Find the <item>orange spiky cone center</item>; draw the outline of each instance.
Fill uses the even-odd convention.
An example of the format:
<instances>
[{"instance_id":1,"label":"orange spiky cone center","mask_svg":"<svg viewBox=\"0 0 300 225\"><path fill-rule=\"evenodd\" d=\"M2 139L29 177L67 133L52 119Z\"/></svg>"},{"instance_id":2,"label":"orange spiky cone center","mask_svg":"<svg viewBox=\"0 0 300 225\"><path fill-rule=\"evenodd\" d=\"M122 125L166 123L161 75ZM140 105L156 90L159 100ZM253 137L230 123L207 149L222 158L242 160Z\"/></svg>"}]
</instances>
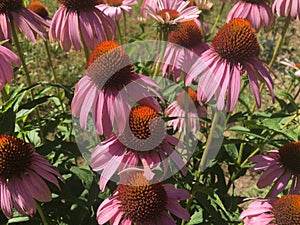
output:
<instances>
[{"instance_id":1,"label":"orange spiky cone center","mask_svg":"<svg viewBox=\"0 0 300 225\"><path fill-rule=\"evenodd\" d=\"M192 20L192 21L183 22L179 24L178 28L170 32L168 39L168 41L173 43L177 44L186 48L191 48L201 43L202 39L202 35L200 29L196 23Z\"/></svg>"},{"instance_id":2,"label":"orange spiky cone center","mask_svg":"<svg viewBox=\"0 0 300 225\"><path fill-rule=\"evenodd\" d=\"M285 195L287 196L282 196L282 197L275 200L272 204L273 208L272 211L273 216L274 214L274 219L273 223L277 225L299 225L300 223L300 195Z\"/></svg>"},{"instance_id":3,"label":"orange spiky cone center","mask_svg":"<svg viewBox=\"0 0 300 225\"><path fill-rule=\"evenodd\" d=\"M41 2L37 1L32 1L34 2L30 2L27 8L34 12L43 18L47 18L49 15L47 10L43 4Z\"/></svg>"},{"instance_id":4,"label":"orange spiky cone center","mask_svg":"<svg viewBox=\"0 0 300 225\"><path fill-rule=\"evenodd\" d=\"M107 0L107 3L108 5L117 7L122 5L123 1L124 0Z\"/></svg>"},{"instance_id":5,"label":"orange spiky cone center","mask_svg":"<svg viewBox=\"0 0 300 225\"><path fill-rule=\"evenodd\" d=\"M180 14L179 13L178 11L171 9L164 9L162 10L158 12L157 11L157 15L161 16L165 21L167 17L168 14L171 20L178 18Z\"/></svg>"},{"instance_id":6,"label":"orange spiky cone center","mask_svg":"<svg viewBox=\"0 0 300 225\"><path fill-rule=\"evenodd\" d=\"M129 178L125 184L120 184L117 189L118 193L118 199L120 202L120 208L125 214L125 218L131 219L134 223L144 225L150 224L153 221L166 209L167 199L167 194L162 184L160 183L151 184L144 176L140 171L133 176Z\"/></svg>"},{"instance_id":7,"label":"orange spiky cone center","mask_svg":"<svg viewBox=\"0 0 300 225\"><path fill-rule=\"evenodd\" d=\"M8 179L19 176L27 171L28 167L31 165L31 161L33 149L32 149L31 145L16 137L5 134L1 134L0 137L0 177L3 179Z\"/></svg>"},{"instance_id":8,"label":"orange spiky cone center","mask_svg":"<svg viewBox=\"0 0 300 225\"><path fill-rule=\"evenodd\" d=\"M187 103L189 107L192 106L194 106L198 104L197 97L197 92L190 88L189 87L187 92L183 90L178 96L177 99L178 104L179 104L182 109L185 109Z\"/></svg>"},{"instance_id":9,"label":"orange spiky cone center","mask_svg":"<svg viewBox=\"0 0 300 225\"><path fill-rule=\"evenodd\" d=\"M148 106L137 106L132 109L129 116L129 126L134 136L140 139L146 139L151 136L150 128L150 124L152 121L152 125L155 125L155 119L159 117L158 116L157 112L152 108Z\"/></svg>"},{"instance_id":10,"label":"orange spiky cone center","mask_svg":"<svg viewBox=\"0 0 300 225\"><path fill-rule=\"evenodd\" d=\"M97 85L99 89L107 90L109 88L117 88L118 90L122 89L124 85L125 85L129 82L133 68L132 67L129 57L123 48L117 43L113 41L103 41L94 49L90 56L89 60L87 64L87 69L93 71L88 74L93 82Z\"/></svg>"},{"instance_id":11,"label":"orange spiky cone center","mask_svg":"<svg viewBox=\"0 0 300 225\"><path fill-rule=\"evenodd\" d=\"M246 19L239 19L234 19L230 21L226 24L218 31L216 35L212 41L212 45L217 53L219 54L221 58L225 59L234 64L243 62L254 56L259 56L259 44L253 29L250 24Z\"/></svg>"}]
</instances>

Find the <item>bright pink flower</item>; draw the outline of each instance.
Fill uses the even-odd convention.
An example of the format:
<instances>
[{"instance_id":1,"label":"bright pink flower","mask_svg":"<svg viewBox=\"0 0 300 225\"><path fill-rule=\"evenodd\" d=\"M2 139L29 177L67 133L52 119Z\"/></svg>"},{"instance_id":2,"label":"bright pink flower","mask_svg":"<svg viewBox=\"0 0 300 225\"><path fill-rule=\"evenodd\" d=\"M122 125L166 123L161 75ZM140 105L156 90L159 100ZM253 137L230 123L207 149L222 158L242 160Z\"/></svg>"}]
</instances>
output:
<instances>
[{"instance_id":1,"label":"bright pink flower","mask_svg":"<svg viewBox=\"0 0 300 225\"><path fill-rule=\"evenodd\" d=\"M300 171L299 167L300 153L300 142L293 142L284 146L283 146L277 150L271 150L269 155L258 155L254 156L249 159L250 162L254 162L257 164L251 169L254 171L258 171L265 170L265 171L258 180L257 185L260 189L270 185L274 185L270 193L270 197L275 197L285 189L291 179L292 179L292 184L290 188L290 194L299 194L300 188Z\"/></svg>"},{"instance_id":2,"label":"bright pink flower","mask_svg":"<svg viewBox=\"0 0 300 225\"><path fill-rule=\"evenodd\" d=\"M229 12L227 16L226 22L228 22L234 18L242 18L247 19L255 30L257 33L263 27L265 31L269 31L274 23L275 19L271 8L269 5L268 0L262 1L256 2L258 1L252 1L254 2L243 0L245 1L240 1L235 4L234 6Z\"/></svg>"},{"instance_id":3,"label":"bright pink flower","mask_svg":"<svg viewBox=\"0 0 300 225\"><path fill-rule=\"evenodd\" d=\"M200 29L200 24L195 23L195 19L190 21L180 23L176 29L170 32L168 39L168 42L163 60L162 74L165 76L174 72L174 79L177 83L179 81L182 75L186 76L186 73L199 57L205 51L210 47L202 42L202 35ZM160 55L159 54L155 61L159 61Z\"/></svg>"},{"instance_id":4,"label":"bright pink flower","mask_svg":"<svg viewBox=\"0 0 300 225\"><path fill-rule=\"evenodd\" d=\"M0 90L2 90L4 88L5 84L10 83L13 77L13 70L12 65L13 63L19 66L21 65L21 61L19 59L12 51L5 47L1 46L0 47Z\"/></svg>"},{"instance_id":5,"label":"bright pink flower","mask_svg":"<svg viewBox=\"0 0 300 225\"><path fill-rule=\"evenodd\" d=\"M94 171L99 171L103 170L100 179L100 189L104 190L108 181L116 171L120 171L126 168L136 166L140 163L146 168L157 168L162 162L165 175L168 171L169 163L167 158L168 156L185 175L186 171L186 166L181 157L174 148L174 146L180 146L181 144L178 139L165 133L164 124L163 120L159 116L157 111L153 108L147 105L133 107L129 115L129 119L127 123L127 127L121 135L112 135L111 137L97 145L93 151L91 159L91 165Z\"/></svg>"},{"instance_id":6,"label":"bright pink flower","mask_svg":"<svg viewBox=\"0 0 300 225\"><path fill-rule=\"evenodd\" d=\"M29 41L36 43L36 34L40 35L46 41L46 34L50 24L40 16L24 7L23 0L2 0L0 6L0 40L4 40L8 39L8 40L12 41L12 23L20 29L24 34ZM10 21L12 17L13 21Z\"/></svg>"},{"instance_id":7,"label":"bright pink flower","mask_svg":"<svg viewBox=\"0 0 300 225\"><path fill-rule=\"evenodd\" d=\"M155 3L149 3L151 4L146 3L145 9L146 9L149 16L150 16L162 24L175 24L191 20L198 18L200 12L196 6L189 6L189 1L175 0L172 1L168 0L154 0Z\"/></svg>"},{"instance_id":8,"label":"bright pink flower","mask_svg":"<svg viewBox=\"0 0 300 225\"><path fill-rule=\"evenodd\" d=\"M257 199L248 206L248 208L241 213L240 218L244 220L244 225L296 225L300 223L300 195L287 195L279 198L273 199Z\"/></svg>"},{"instance_id":9,"label":"bright pink flower","mask_svg":"<svg viewBox=\"0 0 300 225\"><path fill-rule=\"evenodd\" d=\"M10 135L2 134L0 137L0 150L1 154L0 167L0 203L2 211L6 217L11 218L13 217L13 208L15 208L20 214L33 216L35 214L36 210L35 200L42 202L46 202L51 201L51 192L46 183L45 180L54 184L59 188L59 184L57 178L58 177L63 180L61 176L51 165L46 159L34 151L33 147L29 144L20 139Z\"/></svg>"},{"instance_id":10,"label":"bright pink flower","mask_svg":"<svg viewBox=\"0 0 300 225\"><path fill-rule=\"evenodd\" d=\"M116 20L120 20L122 15L122 12L125 12L130 15L132 14L132 10L131 6L137 4L137 1L135 0L107 0L106 3L107 4L101 4L97 6L97 7L107 15Z\"/></svg>"},{"instance_id":11,"label":"bright pink flower","mask_svg":"<svg viewBox=\"0 0 300 225\"><path fill-rule=\"evenodd\" d=\"M173 119L169 120L167 124L170 126L172 126L174 131L177 130L180 132L183 132L183 134L191 133L194 134L199 130L199 117L206 117L206 109L202 106L201 106L197 100L197 93L193 90L189 88L187 92L186 91L182 91L174 102L169 105L165 111L165 115L169 117L176 117ZM187 102L185 98L189 98Z\"/></svg>"},{"instance_id":12,"label":"bright pink flower","mask_svg":"<svg viewBox=\"0 0 300 225\"><path fill-rule=\"evenodd\" d=\"M274 98L272 80L269 73L270 69L267 65L258 58L259 52L259 45L253 29L247 20L238 18L230 21L220 29L212 41L212 47L203 53L190 70L189 75L186 80L187 85L191 84L192 80L198 80L198 87L197 96L199 101L207 102L212 99L213 95L216 94L216 101L218 110L223 110L225 103L225 99L227 90L228 88L226 111L233 111L238 99L240 90L240 77L246 70L248 75L250 85L256 101L257 106L260 107L261 103L258 80L259 80L265 83L270 91L273 102Z\"/></svg>"},{"instance_id":13,"label":"bright pink flower","mask_svg":"<svg viewBox=\"0 0 300 225\"><path fill-rule=\"evenodd\" d=\"M129 57L125 51L120 45L113 41L103 41L95 48L90 57L87 68L87 74L76 84L74 97L72 103L72 115L79 118L81 127L86 129L88 116L92 108L92 117L98 134L108 136L112 134L112 125L116 121L119 131L123 131L130 109L130 100L137 102L145 102L156 103L155 108L160 108L159 104L149 95L153 94L160 97L154 88L159 88L158 84L148 77L134 73Z\"/></svg>"},{"instance_id":14,"label":"bright pink flower","mask_svg":"<svg viewBox=\"0 0 300 225\"><path fill-rule=\"evenodd\" d=\"M99 207L97 211L97 220L100 225L106 224L108 222L112 225L116 225L120 224L125 225L134 225L132 224L141 225L151 224L172 225L176 225L172 217L167 213L169 211L178 217L187 221L190 221L190 215L185 209L180 206L179 201L189 198L189 192L183 189L175 189L172 184L164 184L146 179L142 172L136 172L131 175L127 175L127 179L125 181L121 176L122 183L118 185L117 189L111 197L104 200Z\"/></svg>"},{"instance_id":15,"label":"bright pink flower","mask_svg":"<svg viewBox=\"0 0 300 225\"><path fill-rule=\"evenodd\" d=\"M276 13L277 13L278 16L283 17L291 16L294 19L298 18L299 20L300 18L300 0L274 0L272 7L273 12Z\"/></svg>"},{"instance_id":16,"label":"bright pink flower","mask_svg":"<svg viewBox=\"0 0 300 225\"><path fill-rule=\"evenodd\" d=\"M69 51L72 45L75 50L81 50L83 45L82 40L84 43L90 50L93 50L99 42L106 40L112 40L115 36L115 30L116 26L114 21L106 15L96 6L103 1L95 0L58 0L58 2L62 4L57 11L53 17L52 22L50 28L49 35L51 40L57 40L64 51Z\"/></svg>"}]
</instances>

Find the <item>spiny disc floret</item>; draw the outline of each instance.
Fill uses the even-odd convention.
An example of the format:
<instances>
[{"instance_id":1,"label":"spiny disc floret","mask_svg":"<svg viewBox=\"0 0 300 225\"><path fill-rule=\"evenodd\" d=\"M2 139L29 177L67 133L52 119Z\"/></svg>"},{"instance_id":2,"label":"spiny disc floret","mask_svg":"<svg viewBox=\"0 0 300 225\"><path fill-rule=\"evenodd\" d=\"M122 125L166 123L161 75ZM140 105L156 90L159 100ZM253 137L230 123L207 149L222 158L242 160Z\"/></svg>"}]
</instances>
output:
<instances>
[{"instance_id":1,"label":"spiny disc floret","mask_svg":"<svg viewBox=\"0 0 300 225\"><path fill-rule=\"evenodd\" d=\"M133 69L132 65L130 61L129 57L123 48L117 43L113 41L103 41L94 49L90 56L87 66L88 74L93 82L97 85L99 89L107 90L109 88L115 88L121 90L125 85L129 83Z\"/></svg>"},{"instance_id":2,"label":"spiny disc floret","mask_svg":"<svg viewBox=\"0 0 300 225\"><path fill-rule=\"evenodd\" d=\"M281 225L299 225L300 223L300 196L298 195L287 195L286 196L282 196L282 197L277 199L272 203L273 209L272 208L272 213L274 216L274 221L272 221L272 224Z\"/></svg>"},{"instance_id":3,"label":"spiny disc floret","mask_svg":"<svg viewBox=\"0 0 300 225\"><path fill-rule=\"evenodd\" d=\"M9 179L15 177L21 176L22 174L26 172L31 164L33 149L31 145L16 137L5 134L1 134L0 137L0 179Z\"/></svg>"},{"instance_id":4,"label":"spiny disc floret","mask_svg":"<svg viewBox=\"0 0 300 225\"><path fill-rule=\"evenodd\" d=\"M121 205L120 208L125 214L125 218L131 219L134 223L142 225L147 225L161 214L166 208L167 198L167 194L162 184L160 183L150 184L144 176L140 171L133 176L124 184L120 184L118 187L118 199Z\"/></svg>"},{"instance_id":5,"label":"spiny disc floret","mask_svg":"<svg viewBox=\"0 0 300 225\"><path fill-rule=\"evenodd\" d=\"M300 162L299 164L300 158L300 142L293 142L283 146L279 149L280 160L284 167L291 171L293 174L300 175Z\"/></svg>"},{"instance_id":6,"label":"spiny disc floret","mask_svg":"<svg viewBox=\"0 0 300 225\"><path fill-rule=\"evenodd\" d=\"M1 0L0 3L0 13L5 13L9 11L15 11L23 7L24 7L23 0Z\"/></svg>"},{"instance_id":7,"label":"spiny disc floret","mask_svg":"<svg viewBox=\"0 0 300 225\"><path fill-rule=\"evenodd\" d=\"M137 106L132 109L129 116L129 126L134 136L140 139L146 139L151 136L150 125L150 124L155 125L155 119L159 117L158 116L157 112L152 108L148 106Z\"/></svg>"},{"instance_id":8,"label":"spiny disc floret","mask_svg":"<svg viewBox=\"0 0 300 225\"><path fill-rule=\"evenodd\" d=\"M94 9L94 5L95 6L102 3L104 2L101 0L57 0L58 2L58 3L62 4L67 8L73 10L87 10Z\"/></svg>"},{"instance_id":9,"label":"spiny disc floret","mask_svg":"<svg viewBox=\"0 0 300 225\"><path fill-rule=\"evenodd\" d=\"M239 19L234 19L230 21L221 28L216 35L212 41L212 45L215 50L220 56L221 58L225 59L234 64L239 63L243 63L243 61L247 61L249 58L254 57L259 55L259 44L253 29L250 24L247 20L238 18Z\"/></svg>"},{"instance_id":10,"label":"spiny disc floret","mask_svg":"<svg viewBox=\"0 0 300 225\"><path fill-rule=\"evenodd\" d=\"M190 48L194 47L200 43L201 43L202 39L202 35L200 29L197 24L193 21L186 21L188 22L183 22L179 24L179 25L175 30L170 32L168 39L168 41L173 43L177 44L186 48Z\"/></svg>"}]
</instances>

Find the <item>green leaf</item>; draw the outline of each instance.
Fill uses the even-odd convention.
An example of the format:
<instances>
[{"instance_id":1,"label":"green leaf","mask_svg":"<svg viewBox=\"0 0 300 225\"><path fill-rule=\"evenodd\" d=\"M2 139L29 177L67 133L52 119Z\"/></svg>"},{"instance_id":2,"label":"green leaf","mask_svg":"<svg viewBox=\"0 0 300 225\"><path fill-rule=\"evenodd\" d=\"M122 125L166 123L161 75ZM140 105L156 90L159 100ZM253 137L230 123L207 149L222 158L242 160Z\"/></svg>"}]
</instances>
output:
<instances>
[{"instance_id":1,"label":"green leaf","mask_svg":"<svg viewBox=\"0 0 300 225\"><path fill-rule=\"evenodd\" d=\"M199 212L195 212L192 216L190 220L187 224L188 225L196 225L201 223L202 221L203 223L203 211L197 211Z\"/></svg>"},{"instance_id":2,"label":"green leaf","mask_svg":"<svg viewBox=\"0 0 300 225\"><path fill-rule=\"evenodd\" d=\"M82 182L85 188L88 189L91 187L94 177L94 175L92 171L86 169L75 167L77 166L72 166L70 169L70 171L76 175Z\"/></svg>"}]
</instances>

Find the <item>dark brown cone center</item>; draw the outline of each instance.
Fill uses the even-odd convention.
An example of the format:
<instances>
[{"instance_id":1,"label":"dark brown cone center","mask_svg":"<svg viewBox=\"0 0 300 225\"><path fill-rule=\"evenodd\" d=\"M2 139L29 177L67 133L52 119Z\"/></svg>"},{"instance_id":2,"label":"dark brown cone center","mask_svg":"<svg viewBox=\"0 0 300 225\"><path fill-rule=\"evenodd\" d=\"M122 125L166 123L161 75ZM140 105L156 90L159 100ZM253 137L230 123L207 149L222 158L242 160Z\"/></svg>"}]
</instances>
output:
<instances>
[{"instance_id":1,"label":"dark brown cone center","mask_svg":"<svg viewBox=\"0 0 300 225\"><path fill-rule=\"evenodd\" d=\"M31 164L33 150L31 145L16 137L4 134L0 135L0 179L9 179L15 177L20 176L26 172Z\"/></svg>"},{"instance_id":2,"label":"dark brown cone center","mask_svg":"<svg viewBox=\"0 0 300 225\"><path fill-rule=\"evenodd\" d=\"M24 8L23 0L1 0L0 3L0 13L4 13L10 11L17 11L17 10L22 8L23 6Z\"/></svg>"},{"instance_id":3,"label":"dark brown cone center","mask_svg":"<svg viewBox=\"0 0 300 225\"><path fill-rule=\"evenodd\" d=\"M135 224L145 225L152 224L151 222L155 220L166 208L167 200L167 194L162 184L160 183L150 184L146 179L142 173L137 173L130 178L126 184L120 184L118 187L118 199L121 203L121 210L125 212L125 218L130 218Z\"/></svg>"},{"instance_id":4,"label":"dark brown cone center","mask_svg":"<svg viewBox=\"0 0 300 225\"><path fill-rule=\"evenodd\" d=\"M221 28L216 35L212 41L212 45L217 53L219 54L221 58L225 59L234 64L243 62L254 56L258 56L260 51L258 41L255 34L253 29L250 24L246 19L234 19L230 21Z\"/></svg>"},{"instance_id":5,"label":"dark brown cone center","mask_svg":"<svg viewBox=\"0 0 300 225\"><path fill-rule=\"evenodd\" d=\"M58 3L62 4L67 8L73 10L91 10L95 8L93 7L99 4L103 3L103 1L101 0L57 0L58 2Z\"/></svg>"},{"instance_id":6,"label":"dark brown cone center","mask_svg":"<svg viewBox=\"0 0 300 225\"><path fill-rule=\"evenodd\" d=\"M299 225L300 223L300 196L298 195L285 195L287 196L282 196L282 197L275 200L272 204L273 207L272 212L275 218L272 224L281 225Z\"/></svg>"},{"instance_id":7,"label":"dark brown cone center","mask_svg":"<svg viewBox=\"0 0 300 225\"><path fill-rule=\"evenodd\" d=\"M295 174L300 175L300 142L293 142L286 145L285 145L279 149L280 160L284 167L291 171L291 172Z\"/></svg>"}]
</instances>

